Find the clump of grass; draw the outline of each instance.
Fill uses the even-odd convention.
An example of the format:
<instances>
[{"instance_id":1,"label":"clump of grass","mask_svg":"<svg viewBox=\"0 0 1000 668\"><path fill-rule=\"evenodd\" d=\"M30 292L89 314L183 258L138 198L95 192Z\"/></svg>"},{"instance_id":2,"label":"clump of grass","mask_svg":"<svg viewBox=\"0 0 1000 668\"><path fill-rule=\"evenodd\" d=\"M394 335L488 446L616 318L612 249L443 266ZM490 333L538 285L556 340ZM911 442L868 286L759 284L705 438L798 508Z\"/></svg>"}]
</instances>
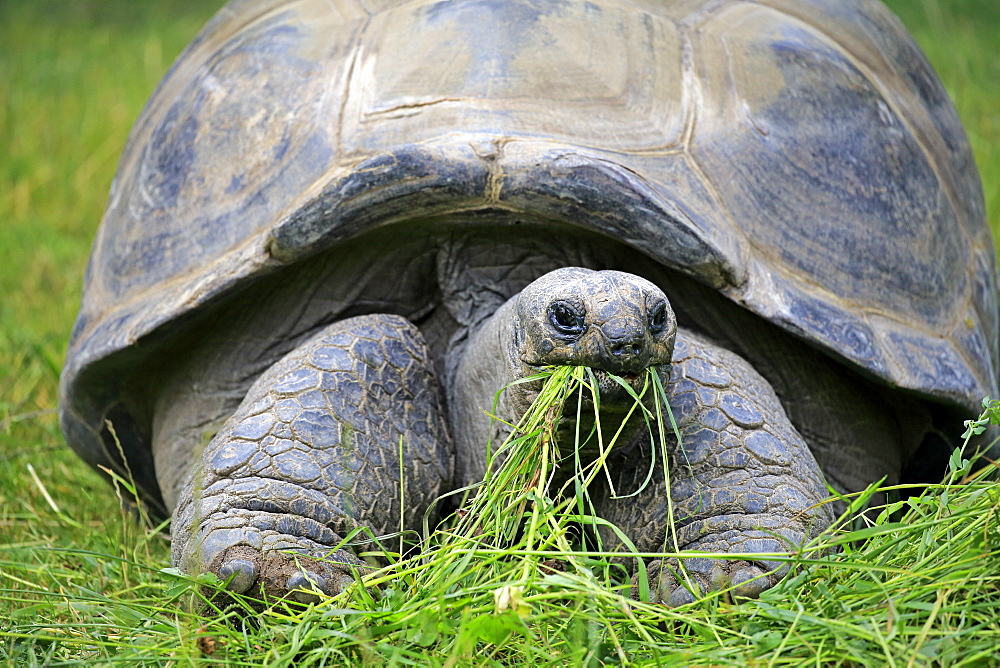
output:
<instances>
[{"instance_id":1,"label":"clump of grass","mask_svg":"<svg viewBox=\"0 0 1000 668\"><path fill-rule=\"evenodd\" d=\"M1000 660L1000 631L995 622L1000 599L1000 489L958 455L952 459L949 479L917 496L865 511L876 487L852 499L853 529L831 530L799 555L790 556L795 569L784 581L755 600L734 603L721 591L674 609L630 599L631 582L612 562L613 555L582 544L577 526L589 520L573 482L551 489L553 467L558 460L555 426L568 396L589 390L586 371L560 368L551 375L535 405L497 454L497 465L451 524L429 535L421 552L412 556L388 555L392 563L341 594L305 608L278 603L257 614L259 602L238 598L235 607L213 608L220 586L211 576L195 578L152 566L144 550L153 534L130 536L128 552L58 551L77 566L46 570L41 580L19 553L0 562L0 569L22 585L2 594L23 604L3 633L5 658L53 663L91 658L103 662L224 662L239 665L428 665L592 665L651 662L684 665L798 664L805 661L834 665L975 664ZM994 401L970 429L1000 420L1000 403ZM589 480L602 473L600 457L595 465L575 467L573 473Z\"/></svg>"}]
</instances>

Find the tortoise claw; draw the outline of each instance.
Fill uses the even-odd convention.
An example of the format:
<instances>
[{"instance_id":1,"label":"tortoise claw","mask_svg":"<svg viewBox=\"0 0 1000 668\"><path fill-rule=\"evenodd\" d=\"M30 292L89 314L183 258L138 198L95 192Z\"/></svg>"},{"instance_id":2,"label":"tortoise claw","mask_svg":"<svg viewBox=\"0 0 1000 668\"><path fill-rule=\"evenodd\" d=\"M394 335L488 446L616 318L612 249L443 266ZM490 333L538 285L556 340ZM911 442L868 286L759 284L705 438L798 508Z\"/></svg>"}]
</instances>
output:
<instances>
[{"instance_id":1,"label":"tortoise claw","mask_svg":"<svg viewBox=\"0 0 1000 668\"><path fill-rule=\"evenodd\" d=\"M319 602L320 598L319 593L325 593L326 585L326 579L315 573L308 571L302 571L292 574L288 579L286 586L291 596L300 603L306 604Z\"/></svg>"},{"instance_id":2,"label":"tortoise claw","mask_svg":"<svg viewBox=\"0 0 1000 668\"><path fill-rule=\"evenodd\" d=\"M246 559L240 559L238 558L227 561L219 568L218 573L219 577L224 580L228 580L225 587L228 591L236 593L243 593L250 589L250 588L257 579L258 574L256 565L252 562Z\"/></svg>"},{"instance_id":3,"label":"tortoise claw","mask_svg":"<svg viewBox=\"0 0 1000 668\"><path fill-rule=\"evenodd\" d=\"M766 577L766 572L756 566L748 566L740 569L732 575L730 583L733 588L733 594L738 597L747 598L756 598L765 590L770 587L771 584Z\"/></svg>"},{"instance_id":4,"label":"tortoise claw","mask_svg":"<svg viewBox=\"0 0 1000 668\"><path fill-rule=\"evenodd\" d=\"M693 602L697 599L693 593L683 586L679 586L671 593L666 602L669 607L678 607Z\"/></svg>"},{"instance_id":5,"label":"tortoise claw","mask_svg":"<svg viewBox=\"0 0 1000 668\"><path fill-rule=\"evenodd\" d=\"M775 585L788 569L779 563L773 563L773 568L768 568L768 562L750 562L743 560L728 560L693 557L682 560L684 576L679 569L680 565L673 558L651 566L649 573L650 584L656 583L652 592L655 601L673 608L693 602L708 592L730 590L733 599L758 598L762 592ZM633 597L638 594L636 575L633 579ZM710 546L696 545L697 549L710 549Z\"/></svg>"}]
</instances>

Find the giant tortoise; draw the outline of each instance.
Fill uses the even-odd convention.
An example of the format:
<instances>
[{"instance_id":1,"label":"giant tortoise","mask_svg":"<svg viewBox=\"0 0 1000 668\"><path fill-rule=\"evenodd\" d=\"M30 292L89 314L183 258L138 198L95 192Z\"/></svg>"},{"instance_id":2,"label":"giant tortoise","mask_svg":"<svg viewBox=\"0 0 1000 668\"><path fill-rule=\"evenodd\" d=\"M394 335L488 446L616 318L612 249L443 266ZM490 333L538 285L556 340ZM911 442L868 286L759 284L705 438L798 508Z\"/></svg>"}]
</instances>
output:
<instances>
[{"instance_id":1,"label":"giant tortoise","mask_svg":"<svg viewBox=\"0 0 1000 668\"><path fill-rule=\"evenodd\" d=\"M875 0L234 0L220 11L169 70L131 132L93 250L61 385L61 423L68 442L89 463L133 478L152 517L172 517L173 561L190 572L216 572L233 590L309 599L315 587L332 594L349 582L358 556L337 544L359 526L379 535L419 521L433 499L483 476L493 397L504 386L547 365L579 364L598 370L604 411L621 408L626 392L610 376L636 383L651 366L665 379L683 440L671 455L670 485L662 475L625 502L594 486L595 508L648 553L663 547L669 494L681 548L741 553L790 549L832 522L827 490L856 491L874 481L934 480L983 395L998 395L997 264L976 169L956 113L931 68L894 16ZM698 585L752 595L778 580L772 562L735 559L690 565ZM635 443L610 466L622 490L647 473L649 450ZM500 404L501 418L515 419L536 386L521 385ZM692 596L664 574L656 596L674 604Z\"/></svg>"}]
</instances>

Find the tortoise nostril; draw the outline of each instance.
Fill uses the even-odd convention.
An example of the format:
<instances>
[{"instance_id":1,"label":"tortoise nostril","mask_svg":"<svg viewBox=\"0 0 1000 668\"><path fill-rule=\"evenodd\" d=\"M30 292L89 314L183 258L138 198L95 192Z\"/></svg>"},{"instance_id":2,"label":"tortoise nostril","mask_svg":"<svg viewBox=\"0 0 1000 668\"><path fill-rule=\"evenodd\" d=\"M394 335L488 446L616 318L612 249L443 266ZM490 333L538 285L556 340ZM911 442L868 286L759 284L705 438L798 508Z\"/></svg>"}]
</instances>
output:
<instances>
[{"instance_id":1,"label":"tortoise nostril","mask_svg":"<svg viewBox=\"0 0 1000 668\"><path fill-rule=\"evenodd\" d=\"M626 356L637 356L641 354L642 350L641 344L633 342L626 341L614 343L610 346L611 353L615 356L619 357Z\"/></svg>"},{"instance_id":2,"label":"tortoise nostril","mask_svg":"<svg viewBox=\"0 0 1000 668\"><path fill-rule=\"evenodd\" d=\"M637 341L628 337L628 339L607 341L603 358L603 363L597 364L600 369L615 375L637 374L646 367L649 361L642 341Z\"/></svg>"},{"instance_id":3,"label":"tortoise nostril","mask_svg":"<svg viewBox=\"0 0 1000 668\"><path fill-rule=\"evenodd\" d=\"M648 364L651 350L647 344L648 329L644 320L630 316L620 316L604 321L600 328L600 361L598 365L607 372L618 375L638 373Z\"/></svg>"}]
</instances>

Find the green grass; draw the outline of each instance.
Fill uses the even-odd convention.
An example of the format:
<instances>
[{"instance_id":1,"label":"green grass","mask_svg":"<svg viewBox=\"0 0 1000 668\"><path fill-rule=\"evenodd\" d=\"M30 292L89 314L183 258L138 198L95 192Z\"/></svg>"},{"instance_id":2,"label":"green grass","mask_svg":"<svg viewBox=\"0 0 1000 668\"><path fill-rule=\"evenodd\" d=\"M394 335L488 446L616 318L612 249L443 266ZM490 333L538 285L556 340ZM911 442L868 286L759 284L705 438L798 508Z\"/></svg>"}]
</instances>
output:
<instances>
[{"instance_id":1,"label":"green grass","mask_svg":"<svg viewBox=\"0 0 1000 668\"><path fill-rule=\"evenodd\" d=\"M187 577L173 569L157 570L145 533L122 537L117 549L13 549L0 563L17 586L7 590L7 600L22 605L12 611L5 650L13 661L56 663L81 660L155 663L215 661L238 665L589 665L650 662L674 666L706 661L714 665L827 665L976 664L1000 661L1000 626L995 624L1000 582L1000 487L970 473L966 462L953 459L951 480L923 495L858 515L870 495L853 498L845 517L858 516L862 525L827 534L784 558L793 565L790 575L758 600L734 603L727 592L716 592L674 610L647 602L650 584L641 570L637 578L639 601L631 598L632 581L593 538L582 545L576 526L595 522L583 489L602 472L603 460L579 468L557 495L550 476L560 451L553 434L563 408L574 411L576 392L589 397L586 369L561 367L552 372L534 405L498 453L506 456L459 516L424 540L421 553L405 558L389 552L389 565L364 575L362 583L310 606L268 605L251 597L226 595L213 576ZM617 425L604 425L606 452L614 452ZM1000 423L1000 402L994 403L993 419ZM670 424L660 415L655 424Z\"/></svg>"},{"instance_id":2,"label":"green grass","mask_svg":"<svg viewBox=\"0 0 1000 668\"><path fill-rule=\"evenodd\" d=\"M595 585L564 576L520 595L531 610L526 627L517 612L494 615L492 591L486 584L414 615L405 595L383 599L378 615L330 614L330 603L304 614L276 611L264 617L259 629L245 632L195 615L184 602L194 596L188 582L164 572L169 547L163 538L143 532L122 514L113 493L65 448L55 418L57 378L76 308L89 245L101 216L117 158L133 120L165 69L215 8L197 0L163 2L6 0L0 3L0 423L0 660L39 662L81 659L157 662L228 659L249 665L307 660L337 664L342 653L371 660L393 653L399 660L476 662L529 660L577 664L589 657L614 662L622 650L632 659L651 658L657 646L664 661L751 665L811 660L818 664L903 665L996 663L998 600L997 486L984 482L940 488L900 509L907 517L858 547L846 542L838 558L804 567L796 577L756 602L735 606L716 596L680 612L623 603ZM891 3L931 58L963 117L983 179L994 234L1000 227L1000 60L993 51L1000 28L1000 5L993 0L897 0Z\"/></svg>"}]
</instances>

